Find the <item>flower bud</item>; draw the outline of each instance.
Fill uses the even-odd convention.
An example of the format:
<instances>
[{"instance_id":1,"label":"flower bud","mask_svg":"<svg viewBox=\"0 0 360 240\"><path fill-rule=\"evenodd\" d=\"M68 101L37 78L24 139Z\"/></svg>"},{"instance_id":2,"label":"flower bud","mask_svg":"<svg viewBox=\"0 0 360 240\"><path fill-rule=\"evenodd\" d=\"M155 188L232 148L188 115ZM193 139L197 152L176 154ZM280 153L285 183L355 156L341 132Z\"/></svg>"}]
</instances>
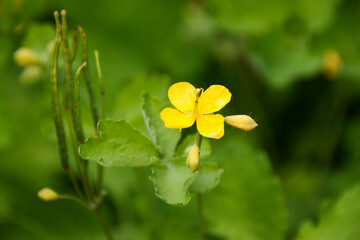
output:
<instances>
[{"instance_id":1,"label":"flower bud","mask_svg":"<svg viewBox=\"0 0 360 240\"><path fill-rule=\"evenodd\" d=\"M200 159L200 150L199 148L195 143L190 149L186 163L190 168L192 174L197 168L198 168Z\"/></svg>"},{"instance_id":2,"label":"flower bud","mask_svg":"<svg viewBox=\"0 0 360 240\"><path fill-rule=\"evenodd\" d=\"M49 188L45 188L41 189L38 193L38 196L41 200L46 201L52 201L57 199L58 198L58 194L53 190Z\"/></svg>"},{"instance_id":3,"label":"flower bud","mask_svg":"<svg viewBox=\"0 0 360 240\"><path fill-rule=\"evenodd\" d=\"M323 70L324 75L329 79L334 79L339 73L342 70L343 66L343 62L341 57L337 51L330 49L331 50L327 50L324 55Z\"/></svg>"},{"instance_id":4,"label":"flower bud","mask_svg":"<svg viewBox=\"0 0 360 240\"><path fill-rule=\"evenodd\" d=\"M253 129L259 125L250 117L246 115L231 115L233 116L229 116L225 117L225 122L230 125L234 127L245 131L249 131Z\"/></svg>"},{"instance_id":5,"label":"flower bud","mask_svg":"<svg viewBox=\"0 0 360 240\"><path fill-rule=\"evenodd\" d=\"M14 54L14 59L18 65L23 66L31 65L33 64L37 64L41 63L40 59L37 53L32 50L28 48L22 47L23 48L19 48Z\"/></svg>"}]
</instances>

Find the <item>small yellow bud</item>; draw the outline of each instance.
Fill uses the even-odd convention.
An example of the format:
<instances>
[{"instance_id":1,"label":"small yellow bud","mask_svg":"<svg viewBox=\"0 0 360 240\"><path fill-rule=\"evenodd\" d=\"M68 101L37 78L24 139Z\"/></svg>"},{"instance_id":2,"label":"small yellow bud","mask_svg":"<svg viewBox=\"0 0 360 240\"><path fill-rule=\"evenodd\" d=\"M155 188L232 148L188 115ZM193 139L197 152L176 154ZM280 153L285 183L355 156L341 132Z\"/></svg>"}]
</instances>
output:
<instances>
[{"instance_id":1,"label":"small yellow bud","mask_svg":"<svg viewBox=\"0 0 360 240\"><path fill-rule=\"evenodd\" d=\"M225 117L225 122L230 125L234 127L245 131L249 131L253 129L259 125L249 116L245 115L231 115L233 116L229 116Z\"/></svg>"},{"instance_id":2,"label":"small yellow bud","mask_svg":"<svg viewBox=\"0 0 360 240\"><path fill-rule=\"evenodd\" d=\"M41 189L38 193L38 196L41 200L46 201L52 201L57 199L58 198L58 194L53 190L49 188L45 188Z\"/></svg>"},{"instance_id":3,"label":"small yellow bud","mask_svg":"<svg viewBox=\"0 0 360 240\"><path fill-rule=\"evenodd\" d=\"M200 159L200 150L199 148L195 143L190 149L187 160L186 159L186 163L190 168L192 174L198 168Z\"/></svg>"},{"instance_id":4,"label":"small yellow bud","mask_svg":"<svg viewBox=\"0 0 360 240\"><path fill-rule=\"evenodd\" d=\"M23 48L19 48L14 54L14 59L18 65L23 66L31 65L33 64L37 64L41 63L41 61L37 53L32 50L28 48L22 47Z\"/></svg>"},{"instance_id":5,"label":"small yellow bud","mask_svg":"<svg viewBox=\"0 0 360 240\"><path fill-rule=\"evenodd\" d=\"M324 57L323 68L323 72L328 79L334 79L342 69L343 67L343 62L341 57L337 51L330 49L325 52Z\"/></svg>"}]
</instances>

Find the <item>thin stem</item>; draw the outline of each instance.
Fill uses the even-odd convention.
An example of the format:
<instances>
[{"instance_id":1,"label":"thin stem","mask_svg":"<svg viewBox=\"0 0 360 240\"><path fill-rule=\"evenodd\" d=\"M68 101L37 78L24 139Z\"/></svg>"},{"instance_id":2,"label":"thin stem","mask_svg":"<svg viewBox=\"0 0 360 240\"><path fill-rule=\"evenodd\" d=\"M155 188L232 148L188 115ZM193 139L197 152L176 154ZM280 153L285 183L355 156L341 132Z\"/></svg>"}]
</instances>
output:
<instances>
[{"instance_id":1,"label":"thin stem","mask_svg":"<svg viewBox=\"0 0 360 240\"><path fill-rule=\"evenodd\" d=\"M59 95L57 75L57 66L58 56L61 40L61 35L59 17L59 13L55 10L54 15L56 23L56 32L55 45L54 50L52 55L50 67L51 71L50 78L51 76L51 99L53 112L53 116L55 125L59 149L59 153L61 161L62 166L67 172L69 169L69 163L65 135L64 126L62 120L60 105L59 99Z\"/></svg>"},{"instance_id":2,"label":"thin stem","mask_svg":"<svg viewBox=\"0 0 360 240\"><path fill-rule=\"evenodd\" d=\"M79 185L76 179L70 169L67 169L66 171L71 181L73 186L74 186L76 192L81 198L85 199L83 194L80 189Z\"/></svg>"},{"instance_id":3,"label":"thin stem","mask_svg":"<svg viewBox=\"0 0 360 240\"><path fill-rule=\"evenodd\" d=\"M95 96L91 80L90 81L90 76L88 68L87 68L85 69L84 70L84 77L88 92L90 100L91 110L93 118L94 123L95 131L97 131L97 123L99 119ZM82 42L82 61L84 62L88 62L87 46L86 35L84 31L81 26L77 26L80 33Z\"/></svg>"},{"instance_id":4,"label":"thin stem","mask_svg":"<svg viewBox=\"0 0 360 240\"><path fill-rule=\"evenodd\" d=\"M203 136L198 132L197 133L195 139L195 144L198 145L199 149L201 149L201 145Z\"/></svg>"},{"instance_id":5,"label":"thin stem","mask_svg":"<svg viewBox=\"0 0 360 240\"><path fill-rule=\"evenodd\" d=\"M79 176L82 181L83 185L84 183L84 181L82 171L81 169L79 156L77 152L77 146L75 138L75 134L73 131L73 125L68 109L65 109L65 114L68 126L69 126L69 133L72 145L72 147L74 158L78 172ZM83 197L83 195L80 190L79 192L77 189L79 189L79 187L74 188L77 190L78 194ZM69 176L72 181L73 182L75 181L71 178L74 178L70 172L70 174Z\"/></svg>"},{"instance_id":6,"label":"thin stem","mask_svg":"<svg viewBox=\"0 0 360 240\"><path fill-rule=\"evenodd\" d=\"M102 103L101 114L101 118L104 119L105 117L105 102L106 94L104 88L103 79L102 74L101 67L99 59L99 54L97 50L94 51L94 52L96 64L98 76L98 79L101 93Z\"/></svg>"},{"instance_id":7,"label":"thin stem","mask_svg":"<svg viewBox=\"0 0 360 240\"><path fill-rule=\"evenodd\" d=\"M203 210L202 199L202 195L203 194L199 193L197 195L197 210L198 214L199 228L200 238L201 240L205 240L204 227L204 223Z\"/></svg>"},{"instance_id":8,"label":"thin stem","mask_svg":"<svg viewBox=\"0 0 360 240\"><path fill-rule=\"evenodd\" d=\"M76 55L78 43L77 30L77 29L75 26L73 29L73 42L71 52L71 62L73 62Z\"/></svg>"},{"instance_id":9,"label":"thin stem","mask_svg":"<svg viewBox=\"0 0 360 240\"><path fill-rule=\"evenodd\" d=\"M202 195L203 194L199 193L197 195L197 205L198 217L199 227L200 239L203 240L205 239L204 230L204 225L203 210L202 199ZM195 144L198 145L199 149L201 149L201 145L203 136L198 132L197 133L195 139Z\"/></svg>"},{"instance_id":10,"label":"thin stem","mask_svg":"<svg viewBox=\"0 0 360 240\"><path fill-rule=\"evenodd\" d=\"M97 50L94 51L94 52L97 70L98 75L98 79L101 92L101 101L102 105L101 110L101 118L104 119L105 117L105 102L106 94L104 88L103 80L100 62L99 59L99 54ZM104 172L103 165L102 167L99 163L97 167L98 171L98 186L97 191L98 189L97 195L100 196L102 187L102 184Z\"/></svg>"},{"instance_id":11,"label":"thin stem","mask_svg":"<svg viewBox=\"0 0 360 240\"><path fill-rule=\"evenodd\" d=\"M103 231L106 236L108 240L112 240L114 239L111 234L109 229L106 224L103 218L101 213L100 208L96 208L94 211L94 212L96 215Z\"/></svg>"},{"instance_id":12,"label":"thin stem","mask_svg":"<svg viewBox=\"0 0 360 240\"><path fill-rule=\"evenodd\" d=\"M78 139L78 144L82 144L84 140L84 136L81 121L80 102L80 75L83 70L87 65L87 62L84 62L77 70L75 75L74 92L74 115L75 129Z\"/></svg>"},{"instance_id":13,"label":"thin stem","mask_svg":"<svg viewBox=\"0 0 360 240\"><path fill-rule=\"evenodd\" d=\"M71 65L71 59L68 41L67 28L66 13L65 9L61 11L62 19L62 42L64 59L65 73L65 104L64 102L65 109L69 109L70 110L70 114L73 115L73 81Z\"/></svg>"},{"instance_id":14,"label":"thin stem","mask_svg":"<svg viewBox=\"0 0 360 240\"><path fill-rule=\"evenodd\" d=\"M59 196L58 194L58 199L63 199L72 200L78 203L83 206L87 209L89 209L89 207L86 202L85 202L81 199L75 196L70 195L66 194L60 194Z\"/></svg>"}]
</instances>

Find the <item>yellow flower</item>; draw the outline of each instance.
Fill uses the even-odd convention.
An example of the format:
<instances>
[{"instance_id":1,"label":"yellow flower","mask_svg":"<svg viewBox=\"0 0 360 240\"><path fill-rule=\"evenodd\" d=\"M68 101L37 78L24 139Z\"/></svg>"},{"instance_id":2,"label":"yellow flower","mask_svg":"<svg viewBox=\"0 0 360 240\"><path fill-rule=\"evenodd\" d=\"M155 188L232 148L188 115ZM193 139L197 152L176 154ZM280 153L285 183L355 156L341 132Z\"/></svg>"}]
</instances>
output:
<instances>
[{"instance_id":1,"label":"yellow flower","mask_svg":"<svg viewBox=\"0 0 360 240\"><path fill-rule=\"evenodd\" d=\"M58 199L58 194L53 190L49 188L45 188L41 189L38 193L38 196L41 200L46 201L52 201Z\"/></svg>"},{"instance_id":2,"label":"yellow flower","mask_svg":"<svg viewBox=\"0 0 360 240\"><path fill-rule=\"evenodd\" d=\"M41 63L40 59L37 53L32 50L28 48L22 47L23 48L19 48L14 54L14 58L16 62L19 66L26 66L34 64L38 64Z\"/></svg>"},{"instance_id":3,"label":"yellow flower","mask_svg":"<svg viewBox=\"0 0 360 240\"><path fill-rule=\"evenodd\" d=\"M224 117L219 114L213 114L223 108L231 99L231 94L228 89L220 85L212 85L203 93L201 89L197 89L189 83L185 82L180 82L172 85L169 89L168 96L173 106L178 109L166 108L160 114L162 120L164 121L167 128L181 129L191 127L196 120L197 129L200 134L205 137L219 139L224 135Z\"/></svg>"}]
</instances>

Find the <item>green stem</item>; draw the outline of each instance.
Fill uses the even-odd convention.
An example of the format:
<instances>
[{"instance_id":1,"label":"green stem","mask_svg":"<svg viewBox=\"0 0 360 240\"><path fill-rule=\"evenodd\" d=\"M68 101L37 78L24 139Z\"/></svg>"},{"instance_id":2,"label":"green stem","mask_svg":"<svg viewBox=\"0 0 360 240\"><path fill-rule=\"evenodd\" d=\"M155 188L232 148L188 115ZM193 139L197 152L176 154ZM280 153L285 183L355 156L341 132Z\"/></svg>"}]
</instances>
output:
<instances>
[{"instance_id":1,"label":"green stem","mask_svg":"<svg viewBox=\"0 0 360 240\"><path fill-rule=\"evenodd\" d=\"M99 54L97 50L94 51L94 52L97 70L98 75L98 79L101 92L101 101L102 105L101 110L101 118L104 119L105 119L105 102L106 94L104 88L103 80L100 62L99 59ZM102 184L104 172L103 165L102 167L99 163L97 167L98 171L98 186L97 191L98 189L97 195L100 196L101 194Z\"/></svg>"},{"instance_id":2,"label":"green stem","mask_svg":"<svg viewBox=\"0 0 360 240\"><path fill-rule=\"evenodd\" d=\"M203 136L198 132L197 133L195 139L195 144L198 145L199 149L201 149L201 145Z\"/></svg>"},{"instance_id":3,"label":"green stem","mask_svg":"<svg viewBox=\"0 0 360 240\"><path fill-rule=\"evenodd\" d=\"M84 136L81 121L80 102L80 75L83 70L87 65L87 62L84 62L77 70L75 75L74 92L74 114L75 130L78 137L78 144L82 144L84 140Z\"/></svg>"},{"instance_id":4,"label":"green stem","mask_svg":"<svg viewBox=\"0 0 360 240\"><path fill-rule=\"evenodd\" d=\"M71 53L71 62L73 62L76 55L78 43L77 33L77 29L75 26L73 29L73 41Z\"/></svg>"},{"instance_id":5,"label":"green stem","mask_svg":"<svg viewBox=\"0 0 360 240\"><path fill-rule=\"evenodd\" d=\"M77 146L75 138L75 133L74 135L72 123L70 115L67 108L66 110L65 108L65 112L67 123L69 127L69 133L72 145L72 147L74 158L78 172L80 179L81 179L83 184L84 184L83 176L80 164L80 161L79 156L77 152ZM75 188L78 194L83 197L83 195L81 191L78 191L79 187L75 187ZM70 175L69 176L72 181L73 182L75 181L71 178L74 178L71 172L69 170ZM76 182L77 184L77 181Z\"/></svg>"},{"instance_id":6,"label":"green stem","mask_svg":"<svg viewBox=\"0 0 360 240\"><path fill-rule=\"evenodd\" d=\"M85 202L81 199L75 196L70 195L66 194L60 194L59 196L58 194L58 199L65 199L74 201L85 207L87 209L89 209L89 207L86 202Z\"/></svg>"},{"instance_id":7,"label":"green stem","mask_svg":"<svg viewBox=\"0 0 360 240\"><path fill-rule=\"evenodd\" d=\"M199 227L200 239L203 240L205 239L204 230L204 225L203 210L202 201L202 197L201 193L198 193L197 196L197 205L198 217ZM198 132L197 133L195 139L195 144L198 145L199 149L201 149L201 145L203 136Z\"/></svg>"},{"instance_id":8,"label":"green stem","mask_svg":"<svg viewBox=\"0 0 360 240\"><path fill-rule=\"evenodd\" d=\"M199 227L200 239L203 240L205 239L204 228L204 221L203 212L202 197L201 193L198 193L197 196L197 209L198 215Z\"/></svg>"},{"instance_id":9,"label":"green stem","mask_svg":"<svg viewBox=\"0 0 360 240\"><path fill-rule=\"evenodd\" d=\"M114 239L111 234L109 229L106 224L103 218L101 213L100 208L96 208L94 211L94 212L96 215L103 231L106 236L108 240L112 240Z\"/></svg>"},{"instance_id":10,"label":"green stem","mask_svg":"<svg viewBox=\"0 0 360 240\"><path fill-rule=\"evenodd\" d=\"M96 64L98 76L98 78L101 94L102 101L101 116L102 119L105 119L105 102L106 94L104 88L103 79L102 74L101 67L99 59L99 54L97 50L94 51L94 52Z\"/></svg>"},{"instance_id":11,"label":"green stem","mask_svg":"<svg viewBox=\"0 0 360 240\"><path fill-rule=\"evenodd\" d=\"M90 76L88 68L87 68L85 69L84 70L84 77L88 92L90 100L91 110L93 118L94 123L95 131L97 131L97 124L99 119L95 96L91 80L90 81ZM82 61L84 62L88 62L87 46L86 35L81 26L77 26L80 33L82 42Z\"/></svg>"},{"instance_id":12,"label":"green stem","mask_svg":"<svg viewBox=\"0 0 360 240\"><path fill-rule=\"evenodd\" d=\"M51 98L53 113L53 115L58 143L59 151L62 166L67 172L69 169L69 163L67 151L65 135L64 126L62 120L60 105L59 99L59 95L57 75L57 66L58 56L61 40L61 35L59 17L59 13L55 10L54 15L56 23L56 34L54 51L53 51L50 65L51 73L50 75L51 79Z\"/></svg>"},{"instance_id":13,"label":"green stem","mask_svg":"<svg viewBox=\"0 0 360 240\"><path fill-rule=\"evenodd\" d=\"M73 81L71 65L71 59L68 41L67 28L66 13L65 9L61 11L62 19L62 42L64 59L65 73L65 104L64 102L65 109L69 109L71 116L75 115L74 114L73 109Z\"/></svg>"}]
</instances>

